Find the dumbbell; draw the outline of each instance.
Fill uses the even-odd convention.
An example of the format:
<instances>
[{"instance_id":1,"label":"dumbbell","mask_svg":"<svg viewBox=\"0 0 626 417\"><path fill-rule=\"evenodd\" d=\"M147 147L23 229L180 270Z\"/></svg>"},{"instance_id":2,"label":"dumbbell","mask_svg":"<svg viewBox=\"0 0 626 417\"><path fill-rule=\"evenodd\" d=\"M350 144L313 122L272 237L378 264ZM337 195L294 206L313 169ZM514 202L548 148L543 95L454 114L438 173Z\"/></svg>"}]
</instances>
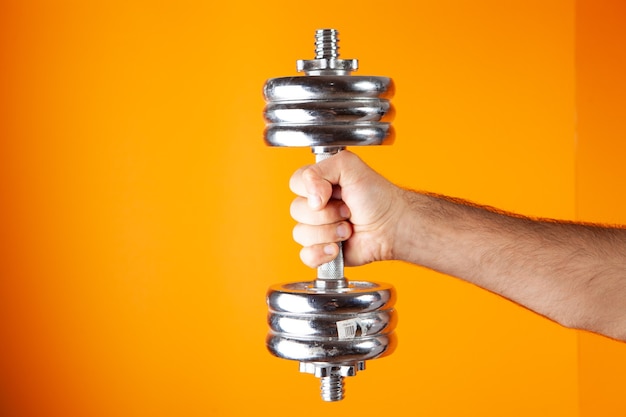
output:
<instances>
[{"instance_id":1,"label":"dumbbell","mask_svg":"<svg viewBox=\"0 0 626 417\"><path fill-rule=\"evenodd\" d=\"M318 267L316 280L273 285L268 290L267 295L269 331L266 340L267 349L276 357L298 361L301 372L310 373L321 379L321 396L324 401L338 401L344 398L344 378L365 369L365 361L392 354L397 342L394 330L398 321L395 309L396 293L390 284L347 280L344 274L343 253L341 245L338 255L333 261ZM394 112L389 99L393 96L394 88L391 78L376 76L350 76L358 68L358 61L339 59L337 30L320 28L315 35L315 60L297 60L297 72L304 72L305 76L270 78L264 85L265 108L264 117L267 123L264 136L267 145L277 147L310 147L319 162L350 146L369 146L393 143L394 133L390 123Z\"/></svg>"}]
</instances>

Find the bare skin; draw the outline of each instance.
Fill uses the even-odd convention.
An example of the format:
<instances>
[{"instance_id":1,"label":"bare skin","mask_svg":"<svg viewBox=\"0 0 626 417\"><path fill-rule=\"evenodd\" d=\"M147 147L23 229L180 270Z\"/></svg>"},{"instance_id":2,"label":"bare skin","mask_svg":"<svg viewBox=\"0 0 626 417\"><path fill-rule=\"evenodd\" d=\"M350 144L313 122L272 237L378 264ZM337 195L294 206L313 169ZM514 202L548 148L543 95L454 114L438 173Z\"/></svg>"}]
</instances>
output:
<instances>
[{"instance_id":1,"label":"bare skin","mask_svg":"<svg viewBox=\"0 0 626 417\"><path fill-rule=\"evenodd\" d=\"M351 152L344 151L317 164L301 168L291 178L290 187L297 196L291 206L291 215L298 222L293 231L294 240L302 245L301 259L307 266L316 267L333 259L338 253L337 242L343 241L344 259L347 266L356 266L382 260L400 260L423 266L467 281L522 305L567 327L587 330L626 342L626 228L542 219L533 219L448 197L402 189L379 175Z\"/></svg>"}]
</instances>

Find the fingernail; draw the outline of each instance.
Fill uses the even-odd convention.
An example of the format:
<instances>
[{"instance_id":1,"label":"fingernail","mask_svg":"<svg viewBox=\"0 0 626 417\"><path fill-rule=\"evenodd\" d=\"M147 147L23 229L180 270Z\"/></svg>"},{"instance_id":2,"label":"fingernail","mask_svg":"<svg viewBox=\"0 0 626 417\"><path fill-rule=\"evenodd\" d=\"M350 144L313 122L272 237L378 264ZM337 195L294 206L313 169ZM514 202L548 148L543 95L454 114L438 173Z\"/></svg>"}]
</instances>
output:
<instances>
[{"instance_id":1,"label":"fingernail","mask_svg":"<svg viewBox=\"0 0 626 417\"><path fill-rule=\"evenodd\" d=\"M341 217L346 218L346 219L350 217L350 211L346 204L344 204L340 206L339 211Z\"/></svg>"},{"instance_id":2,"label":"fingernail","mask_svg":"<svg viewBox=\"0 0 626 417\"><path fill-rule=\"evenodd\" d=\"M321 205L321 200L319 196L312 194L308 196L308 206L309 204L310 208L315 209L319 208Z\"/></svg>"},{"instance_id":3,"label":"fingernail","mask_svg":"<svg viewBox=\"0 0 626 417\"><path fill-rule=\"evenodd\" d=\"M344 238L348 236L348 228L343 224L342 224L338 226L336 230L337 236L340 238Z\"/></svg>"},{"instance_id":4,"label":"fingernail","mask_svg":"<svg viewBox=\"0 0 626 417\"><path fill-rule=\"evenodd\" d=\"M331 244L324 246L323 250L326 255L334 255L335 253L335 246Z\"/></svg>"}]
</instances>

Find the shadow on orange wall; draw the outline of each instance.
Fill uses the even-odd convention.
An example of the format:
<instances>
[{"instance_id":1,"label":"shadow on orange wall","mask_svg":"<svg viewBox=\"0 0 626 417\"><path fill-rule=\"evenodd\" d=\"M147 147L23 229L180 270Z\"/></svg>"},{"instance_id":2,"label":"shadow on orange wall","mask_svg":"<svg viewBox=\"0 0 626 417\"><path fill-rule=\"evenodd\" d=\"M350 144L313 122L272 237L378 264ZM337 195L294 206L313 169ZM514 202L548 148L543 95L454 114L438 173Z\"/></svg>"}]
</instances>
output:
<instances>
[{"instance_id":1,"label":"shadow on orange wall","mask_svg":"<svg viewBox=\"0 0 626 417\"><path fill-rule=\"evenodd\" d=\"M626 182L626 167L624 163L626 156L626 51L623 46L626 42L626 3L618 1L587 1L577 1L576 18L577 123L577 213L581 220L620 224L626 224L626 194L623 189ZM580 357L579 365L580 393L580 416L613 416L623 414L626 409L626 400L623 395L623 389L626 383L626 345L591 334L581 333L579 341Z\"/></svg>"}]
</instances>

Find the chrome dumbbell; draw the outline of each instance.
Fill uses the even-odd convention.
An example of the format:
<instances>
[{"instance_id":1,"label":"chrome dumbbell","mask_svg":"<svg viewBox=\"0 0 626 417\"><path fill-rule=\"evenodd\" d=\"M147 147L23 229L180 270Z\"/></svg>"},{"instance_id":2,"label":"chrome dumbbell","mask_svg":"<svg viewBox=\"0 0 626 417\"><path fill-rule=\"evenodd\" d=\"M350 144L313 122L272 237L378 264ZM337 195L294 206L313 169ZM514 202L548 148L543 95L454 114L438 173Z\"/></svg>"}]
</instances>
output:
<instances>
[{"instance_id":1,"label":"chrome dumbbell","mask_svg":"<svg viewBox=\"0 0 626 417\"><path fill-rule=\"evenodd\" d=\"M394 307L396 297L394 288L388 284L346 280L344 273L343 254L340 246L339 254L333 261L318 267L316 280L275 285L270 287L267 294L269 331L266 342L269 350L275 356L300 362L300 371L313 374L321 379L321 394L324 401L339 401L344 397L344 377L352 376L365 368L365 361L390 354L396 347L395 329L397 317ZM389 122L393 116L393 108L389 100L393 94L393 84L391 78L372 76L350 76L358 67L358 60L339 60L337 31L333 29L316 30L316 57L312 60L297 60L297 69L307 76L272 78L265 83L264 92L266 103L264 114L267 124L264 135L268 146L293 147L311 147L318 163L349 146L363 146L387 144L393 141L393 130Z\"/></svg>"}]
</instances>

